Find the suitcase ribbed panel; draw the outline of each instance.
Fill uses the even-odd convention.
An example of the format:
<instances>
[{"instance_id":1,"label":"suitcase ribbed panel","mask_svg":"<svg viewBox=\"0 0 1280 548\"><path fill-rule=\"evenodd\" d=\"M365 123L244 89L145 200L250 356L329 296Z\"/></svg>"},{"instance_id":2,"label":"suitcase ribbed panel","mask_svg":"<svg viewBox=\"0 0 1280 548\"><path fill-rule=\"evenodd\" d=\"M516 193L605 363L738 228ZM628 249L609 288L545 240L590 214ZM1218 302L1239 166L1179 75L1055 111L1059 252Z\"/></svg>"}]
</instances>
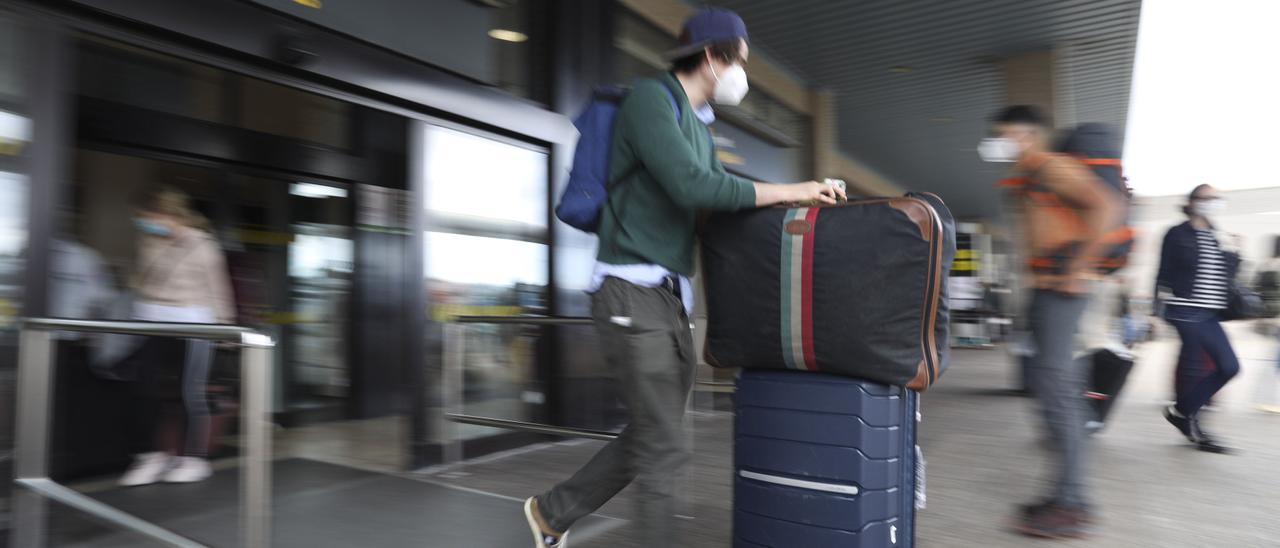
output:
<instances>
[{"instance_id":1,"label":"suitcase ribbed panel","mask_svg":"<svg viewBox=\"0 0 1280 548\"><path fill-rule=\"evenodd\" d=\"M752 407L835 414L855 417L872 427L895 427L900 420L901 410L900 406L903 389L893 386L850 379L839 379L846 382L834 382L831 376L815 375L811 378L798 377L790 372L752 371L750 375L751 382L739 383L735 396L736 405L740 408ZM859 391L856 397L850 391Z\"/></svg>"},{"instance_id":2,"label":"suitcase ribbed panel","mask_svg":"<svg viewBox=\"0 0 1280 548\"><path fill-rule=\"evenodd\" d=\"M915 412L914 393L898 387L839 376L808 372L746 370L741 373L735 395L735 546L890 548L911 547L914 516Z\"/></svg>"},{"instance_id":3,"label":"suitcase ribbed panel","mask_svg":"<svg viewBox=\"0 0 1280 548\"><path fill-rule=\"evenodd\" d=\"M762 546L772 548L837 548L846 547L869 548L899 548L907 546L897 519L881 522L871 523L856 531L817 527L735 510L735 546Z\"/></svg>"},{"instance_id":4,"label":"suitcase ribbed panel","mask_svg":"<svg viewBox=\"0 0 1280 548\"><path fill-rule=\"evenodd\" d=\"M829 414L781 409L752 407L738 407L739 420L737 434L741 437L754 437L797 442L858 448L868 459L889 459L902 457L901 433L899 427L872 427L858 416Z\"/></svg>"},{"instance_id":5,"label":"suitcase ribbed panel","mask_svg":"<svg viewBox=\"0 0 1280 548\"><path fill-rule=\"evenodd\" d=\"M737 509L755 514L768 516L788 521L822 527L849 530L858 530L868 523L893 519L898 517L900 490L864 491L857 495L846 495L785 486L743 478L739 476L734 483L741 502Z\"/></svg>"},{"instance_id":6,"label":"suitcase ribbed panel","mask_svg":"<svg viewBox=\"0 0 1280 548\"><path fill-rule=\"evenodd\" d=\"M740 469L793 477L810 481L858 486L863 491L891 489L897 485L900 472L901 459L869 459L855 448L740 436L736 438L737 465Z\"/></svg>"}]
</instances>

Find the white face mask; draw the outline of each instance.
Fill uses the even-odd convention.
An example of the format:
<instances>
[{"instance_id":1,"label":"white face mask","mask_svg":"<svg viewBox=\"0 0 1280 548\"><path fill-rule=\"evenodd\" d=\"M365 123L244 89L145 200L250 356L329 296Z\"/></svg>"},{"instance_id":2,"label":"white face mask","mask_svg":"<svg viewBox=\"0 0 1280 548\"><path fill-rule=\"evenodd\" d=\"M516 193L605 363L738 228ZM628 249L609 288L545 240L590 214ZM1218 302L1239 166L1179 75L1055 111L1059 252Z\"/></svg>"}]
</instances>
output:
<instances>
[{"instance_id":1,"label":"white face mask","mask_svg":"<svg viewBox=\"0 0 1280 548\"><path fill-rule=\"evenodd\" d=\"M1220 199L1213 199L1211 200L1199 200L1193 206L1193 213L1203 217L1211 219L1220 215L1225 210L1226 204L1224 200Z\"/></svg>"},{"instance_id":2,"label":"white face mask","mask_svg":"<svg viewBox=\"0 0 1280 548\"><path fill-rule=\"evenodd\" d=\"M749 86L745 70L740 64L735 64L728 69L723 77L719 76L716 72L713 65L709 64L713 75L717 83L713 95L713 100L719 104L733 106L739 105L748 92Z\"/></svg>"},{"instance_id":3,"label":"white face mask","mask_svg":"<svg viewBox=\"0 0 1280 548\"><path fill-rule=\"evenodd\" d=\"M999 162L1008 163L1015 162L1019 159L1021 152L1016 142L1008 138L987 138L982 140L977 149L979 154L984 161L989 162Z\"/></svg>"}]
</instances>

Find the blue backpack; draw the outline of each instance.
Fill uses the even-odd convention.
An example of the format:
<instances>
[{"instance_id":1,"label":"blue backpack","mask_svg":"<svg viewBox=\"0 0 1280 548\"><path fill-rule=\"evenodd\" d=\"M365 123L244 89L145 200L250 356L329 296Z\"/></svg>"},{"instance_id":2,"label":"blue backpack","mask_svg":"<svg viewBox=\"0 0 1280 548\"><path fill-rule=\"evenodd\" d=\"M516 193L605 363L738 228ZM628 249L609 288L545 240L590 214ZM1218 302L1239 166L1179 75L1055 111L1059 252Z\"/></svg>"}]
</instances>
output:
<instances>
[{"instance_id":1,"label":"blue backpack","mask_svg":"<svg viewBox=\"0 0 1280 548\"><path fill-rule=\"evenodd\" d=\"M599 225L601 213L608 200L608 191L612 185L608 180L609 169L608 162L615 121L620 105L629 92L628 88L617 86L603 86L596 89L592 100L574 122L580 134L575 150L570 176L555 211L557 218L576 229L595 234ZM678 124L681 118L680 109L671 88L664 86L669 96ZM618 179L626 179L629 174Z\"/></svg>"}]
</instances>

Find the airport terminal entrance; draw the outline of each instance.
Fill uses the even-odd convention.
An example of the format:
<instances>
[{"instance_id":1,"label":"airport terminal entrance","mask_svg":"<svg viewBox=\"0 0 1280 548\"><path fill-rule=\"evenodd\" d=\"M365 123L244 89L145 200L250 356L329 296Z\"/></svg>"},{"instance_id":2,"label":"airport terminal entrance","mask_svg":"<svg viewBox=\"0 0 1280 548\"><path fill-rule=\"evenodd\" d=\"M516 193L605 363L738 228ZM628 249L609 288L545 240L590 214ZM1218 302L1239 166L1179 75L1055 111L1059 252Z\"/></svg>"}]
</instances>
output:
<instances>
[{"instance_id":1,"label":"airport terminal entrance","mask_svg":"<svg viewBox=\"0 0 1280 548\"><path fill-rule=\"evenodd\" d=\"M139 272L136 208L145 193L162 185L185 192L223 252L234 299L235 323L272 336L276 341L272 410L276 423L284 427L276 446L281 455L300 454L379 469L402 470L407 462L406 427L410 410L405 379L408 333L402 318L412 313L405 295L420 287L402 257L412 243L409 232L376 225L357 230L357 195L406 195L406 119L285 86L84 34L75 40L74 144L56 237L59 246L100 265L100 284L116 296L127 295ZM82 364L66 364L60 406L90 404L104 411L94 416L60 417L54 473L66 477L83 477L118 470L130 458L126 446L96 432L114 432L126 419L119 391L102 390ZM207 390L216 425L235 417L239 385L232 351L220 348L215 356ZM69 310L73 314L97 318L121 314L110 301ZM214 429L211 445L234 455L234 431ZM77 287L56 283L49 289L53 303L79 293ZM371 205L383 211L400 203Z\"/></svg>"}]
</instances>

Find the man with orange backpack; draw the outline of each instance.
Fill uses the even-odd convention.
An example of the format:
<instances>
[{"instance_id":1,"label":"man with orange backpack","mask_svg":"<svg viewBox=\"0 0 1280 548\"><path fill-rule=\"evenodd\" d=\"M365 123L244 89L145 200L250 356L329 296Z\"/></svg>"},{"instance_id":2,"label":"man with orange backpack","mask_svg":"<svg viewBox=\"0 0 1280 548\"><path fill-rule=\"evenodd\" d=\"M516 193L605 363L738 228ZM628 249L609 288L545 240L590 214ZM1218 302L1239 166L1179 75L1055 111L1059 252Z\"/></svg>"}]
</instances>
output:
<instances>
[{"instance_id":1,"label":"man with orange backpack","mask_svg":"<svg viewBox=\"0 0 1280 548\"><path fill-rule=\"evenodd\" d=\"M1027 317L1035 350L1028 367L1028 385L1037 399L1059 461L1053 491L1041 502L1020 507L1013 526L1026 535L1045 538L1087 537L1091 514L1085 491L1084 468L1085 418L1088 412L1084 398L1085 384L1083 366L1073 359L1074 339L1087 304L1090 281L1102 271L1114 270L1113 261L1103 259L1127 253L1114 253L1113 229L1123 226L1125 211L1123 196L1077 157L1053 152L1050 143L1052 131L1044 116L1032 106L1013 106L995 116L991 136L978 147L985 161L1013 163L1016 177L1001 184L1012 191L1022 222L1022 237L1029 266L1030 303Z\"/></svg>"}]
</instances>

